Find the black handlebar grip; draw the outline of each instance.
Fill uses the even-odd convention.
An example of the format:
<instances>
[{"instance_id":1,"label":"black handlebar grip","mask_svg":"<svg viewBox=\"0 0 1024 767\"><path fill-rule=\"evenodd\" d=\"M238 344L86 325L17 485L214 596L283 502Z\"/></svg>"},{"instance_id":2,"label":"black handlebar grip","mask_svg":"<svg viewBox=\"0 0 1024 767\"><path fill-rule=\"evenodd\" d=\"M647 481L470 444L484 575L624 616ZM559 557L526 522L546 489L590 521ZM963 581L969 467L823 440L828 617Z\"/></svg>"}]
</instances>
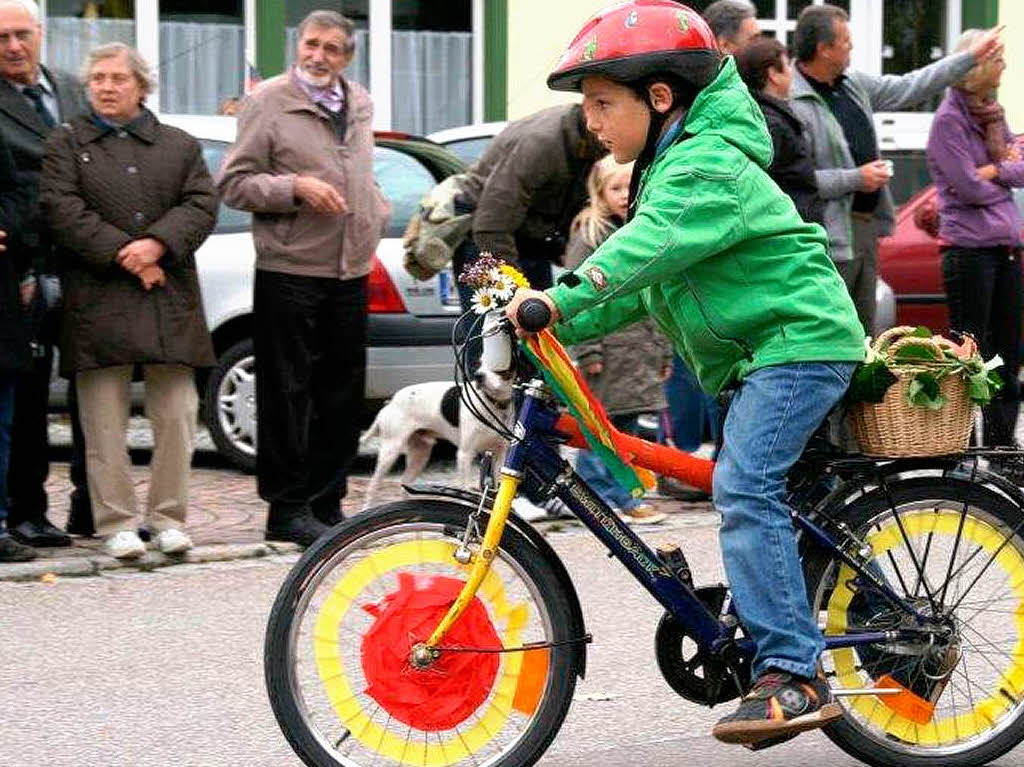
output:
<instances>
[{"instance_id":1,"label":"black handlebar grip","mask_svg":"<svg viewBox=\"0 0 1024 767\"><path fill-rule=\"evenodd\" d=\"M523 301L518 308L516 316L519 326L527 332L538 332L547 327L551 320L552 314L548 305L539 298L530 298Z\"/></svg>"}]
</instances>

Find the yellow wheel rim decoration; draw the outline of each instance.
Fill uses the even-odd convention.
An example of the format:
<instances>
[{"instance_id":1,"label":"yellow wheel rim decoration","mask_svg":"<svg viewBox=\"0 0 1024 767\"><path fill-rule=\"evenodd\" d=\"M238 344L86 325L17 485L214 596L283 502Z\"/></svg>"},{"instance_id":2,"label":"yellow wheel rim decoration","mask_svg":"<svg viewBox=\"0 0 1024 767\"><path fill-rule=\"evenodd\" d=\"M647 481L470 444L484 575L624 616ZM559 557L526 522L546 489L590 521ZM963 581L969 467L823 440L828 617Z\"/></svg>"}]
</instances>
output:
<instances>
[{"instance_id":1,"label":"yellow wheel rim decoration","mask_svg":"<svg viewBox=\"0 0 1024 767\"><path fill-rule=\"evenodd\" d=\"M875 696L856 696L848 699L851 707L873 724L903 741L924 746L938 746L966 739L987 730L1013 702L1000 692L1004 689L1016 698L1024 691L1024 559L1015 548L1006 544L996 556L992 566L1000 566L1019 602L1013 614L1017 632L1017 641L1011 656L1011 663L1000 678L990 697L977 701L971 711L942 718L924 725L915 723L884 705ZM900 518L909 537L933 534L956 536L961 514L958 510L935 509L907 513ZM827 607L825 635L845 634L847 627L847 612L854 594L847 584L856 576L852 568L843 563ZM995 554L1004 540L1004 535L982 520L968 516L961 532L961 545L971 541L990 555ZM864 680L856 669L856 655L853 648L838 648L831 651L839 687L855 688L864 686ZM903 537L894 521L885 527L871 533L866 538L876 557L903 543Z\"/></svg>"},{"instance_id":2,"label":"yellow wheel rim decoration","mask_svg":"<svg viewBox=\"0 0 1024 767\"><path fill-rule=\"evenodd\" d=\"M465 574L470 569L454 561L455 544L451 542L414 540L393 544L369 554L343 576L318 611L314 632L315 659L319 678L338 718L355 738L370 750L397 762L424 767L442 767L468 757L482 749L504 726L513 711L513 700L524 654L516 652L503 654L501 671L484 713L473 727L453 737L430 744L401 738L372 721L351 686L340 656L338 637L339 624L369 584L391 571L417 564L435 563L455 566ZM500 632L504 647L521 646L521 631L528 617L528 606L524 603L509 604L501 579L491 567L476 594L488 604L491 617L505 622L504 632Z\"/></svg>"}]
</instances>

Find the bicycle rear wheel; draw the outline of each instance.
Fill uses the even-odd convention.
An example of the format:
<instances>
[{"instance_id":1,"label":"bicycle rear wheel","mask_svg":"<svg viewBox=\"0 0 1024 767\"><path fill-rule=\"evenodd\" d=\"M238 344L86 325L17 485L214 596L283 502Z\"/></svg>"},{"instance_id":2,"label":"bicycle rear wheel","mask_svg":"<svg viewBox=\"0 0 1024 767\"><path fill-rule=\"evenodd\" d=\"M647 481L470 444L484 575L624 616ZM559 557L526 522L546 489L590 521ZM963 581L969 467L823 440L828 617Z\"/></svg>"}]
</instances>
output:
<instances>
[{"instance_id":1,"label":"bicycle rear wheel","mask_svg":"<svg viewBox=\"0 0 1024 767\"><path fill-rule=\"evenodd\" d=\"M920 638L829 650L822 655L822 667L833 688L888 688L902 691L897 695L865 695L838 698L845 710L844 718L825 730L829 737L848 753L869 764L899 767L963 767L986 764L1024 740L1024 540L1019 531L1024 520L1018 508L997 493L961 480L922 476L890 485L891 494L876 491L843 510L840 520L870 549L869 569L942 630ZM905 629L914 626L913 620L881 598L877 591L845 564L820 552L808 558L806 576L812 608L825 635Z\"/></svg>"},{"instance_id":2,"label":"bicycle rear wheel","mask_svg":"<svg viewBox=\"0 0 1024 767\"><path fill-rule=\"evenodd\" d=\"M572 698L581 647L573 643L536 650L503 652L530 643L569 642L570 603L554 570L541 552L511 527L506 529L490 570L473 602L442 642L441 654L428 669L417 668L409 661L413 646L428 637L464 583L468 569L453 559L467 522L467 507L433 500L393 503L349 521L312 547L295 566L278 594L268 623L265 651L265 675L271 703L280 726L296 753L311 767L355 767L404 764L437 767L462 764L525 767L538 759L559 729Z\"/></svg>"}]
</instances>

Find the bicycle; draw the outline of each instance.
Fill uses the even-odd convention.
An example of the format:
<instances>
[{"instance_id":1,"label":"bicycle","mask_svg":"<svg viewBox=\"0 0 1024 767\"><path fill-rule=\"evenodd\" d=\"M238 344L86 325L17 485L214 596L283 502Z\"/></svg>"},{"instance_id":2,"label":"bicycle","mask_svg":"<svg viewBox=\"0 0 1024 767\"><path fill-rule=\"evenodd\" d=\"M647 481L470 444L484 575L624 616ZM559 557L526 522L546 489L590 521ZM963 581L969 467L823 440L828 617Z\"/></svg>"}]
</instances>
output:
<instances>
[{"instance_id":1,"label":"bicycle","mask_svg":"<svg viewBox=\"0 0 1024 767\"><path fill-rule=\"evenodd\" d=\"M559 498L666 610L655 632L657 663L671 688L687 701L712 706L739 698L749 689L753 647L724 585L697 586L678 546L652 551L573 471L557 452L560 444L584 444L572 419L560 413L549 386L533 378L517 383L523 394L513 430L491 418L512 442L495 489L485 465L479 492L436 486L407 487L413 497L366 512L333 528L302 556L280 589L267 625L264 673L275 717L294 750L310 767L404 764L443 767L460 764L524 767L538 760L556 735L586 667L586 645L591 641L571 577L543 536L509 509L523 483L545 497ZM789 493L811 606L826 639L820 667L845 711L824 733L849 755L873 765L965 767L987 763L1024 740L1024 494L981 464L995 449L929 459L877 459L843 452L817 434L789 475ZM637 465L708 487L709 464L661 445L623 436ZM515 365L519 348L507 322L492 313L484 324L484 352ZM547 308L526 303L519 316L523 327L547 324L531 314ZM486 402L476 402L480 417L488 417Z\"/></svg>"}]
</instances>

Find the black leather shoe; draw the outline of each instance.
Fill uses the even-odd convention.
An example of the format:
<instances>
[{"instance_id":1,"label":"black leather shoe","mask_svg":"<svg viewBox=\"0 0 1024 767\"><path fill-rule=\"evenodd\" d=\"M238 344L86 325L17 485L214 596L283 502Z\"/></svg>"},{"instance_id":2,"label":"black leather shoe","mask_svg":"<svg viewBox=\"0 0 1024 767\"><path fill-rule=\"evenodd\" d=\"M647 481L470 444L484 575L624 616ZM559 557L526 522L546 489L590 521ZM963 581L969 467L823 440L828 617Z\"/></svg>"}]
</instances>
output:
<instances>
[{"instance_id":1,"label":"black leather shoe","mask_svg":"<svg viewBox=\"0 0 1024 767\"><path fill-rule=\"evenodd\" d=\"M314 517L309 507L299 510L294 510L290 513L286 512L276 512L272 509L268 517L265 539L269 541L279 541L296 543L304 547L308 547L330 528L322 522Z\"/></svg>"},{"instance_id":2,"label":"black leather shoe","mask_svg":"<svg viewBox=\"0 0 1024 767\"><path fill-rule=\"evenodd\" d=\"M338 507L320 508L314 508L313 515L318 521L329 527L335 526L346 519L339 505Z\"/></svg>"},{"instance_id":3,"label":"black leather shoe","mask_svg":"<svg viewBox=\"0 0 1024 767\"><path fill-rule=\"evenodd\" d=\"M53 525L44 518L40 521L28 520L8 529L10 534L21 543L37 548L58 547L69 547L73 544L71 537L63 531Z\"/></svg>"},{"instance_id":4,"label":"black leather shoe","mask_svg":"<svg viewBox=\"0 0 1024 767\"><path fill-rule=\"evenodd\" d=\"M36 558L37 554L35 549L16 540L12 536L5 532L0 532L0 562L17 562L30 561Z\"/></svg>"}]
</instances>

